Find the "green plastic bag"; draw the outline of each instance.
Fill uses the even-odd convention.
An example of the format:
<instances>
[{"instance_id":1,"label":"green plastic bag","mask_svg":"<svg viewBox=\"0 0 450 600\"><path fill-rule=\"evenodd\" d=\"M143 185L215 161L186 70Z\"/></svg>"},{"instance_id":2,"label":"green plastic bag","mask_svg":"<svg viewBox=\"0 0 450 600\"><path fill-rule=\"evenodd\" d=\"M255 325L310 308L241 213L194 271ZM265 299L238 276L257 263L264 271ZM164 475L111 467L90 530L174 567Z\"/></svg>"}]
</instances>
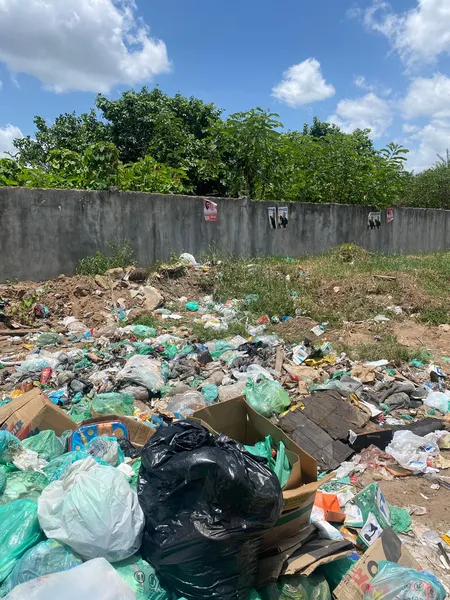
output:
<instances>
[{"instance_id":1,"label":"green plastic bag","mask_svg":"<svg viewBox=\"0 0 450 600\"><path fill-rule=\"evenodd\" d=\"M152 338L156 337L157 333L156 329L143 325L134 325L132 328L133 334L138 337L147 338Z\"/></svg>"},{"instance_id":2,"label":"green plastic bag","mask_svg":"<svg viewBox=\"0 0 450 600\"><path fill-rule=\"evenodd\" d=\"M58 437L57 437L55 432L51 430L44 430L35 435L27 438L21 442L26 449L37 452L40 457L48 461L61 455L64 453L64 445Z\"/></svg>"},{"instance_id":3,"label":"green plastic bag","mask_svg":"<svg viewBox=\"0 0 450 600\"><path fill-rule=\"evenodd\" d=\"M36 345L39 349L47 346L56 346L62 343L63 339L64 339L62 335L54 333L43 333L37 338Z\"/></svg>"},{"instance_id":4,"label":"green plastic bag","mask_svg":"<svg viewBox=\"0 0 450 600\"><path fill-rule=\"evenodd\" d=\"M217 400L218 396L218 389L217 385L213 384L208 384L203 387L201 391L204 397L208 404L212 404L213 403Z\"/></svg>"},{"instance_id":5,"label":"green plastic bag","mask_svg":"<svg viewBox=\"0 0 450 600\"><path fill-rule=\"evenodd\" d=\"M134 555L128 559L118 562L113 563L113 566L121 577L136 594L136 600L170 600L171 596L160 584L154 568L149 563L145 561L138 555Z\"/></svg>"},{"instance_id":6,"label":"green plastic bag","mask_svg":"<svg viewBox=\"0 0 450 600\"><path fill-rule=\"evenodd\" d=\"M70 418L77 423L81 423L83 421L92 417L90 406L90 402L83 398L78 404L73 405L69 413Z\"/></svg>"},{"instance_id":7,"label":"green plastic bag","mask_svg":"<svg viewBox=\"0 0 450 600\"><path fill-rule=\"evenodd\" d=\"M0 583L3 582L13 569L16 562L27 550L38 543L43 537L39 523L37 513L37 503L28 499L23 499L14 501L0 507Z\"/></svg>"},{"instance_id":8,"label":"green plastic bag","mask_svg":"<svg viewBox=\"0 0 450 600\"><path fill-rule=\"evenodd\" d=\"M22 446L20 440L15 436L6 430L0 430L0 464L6 464L11 463L14 456L17 452Z\"/></svg>"},{"instance_id":9,"label":"green plastic bag","mask_svg":"<svg viewBox=\"0 0 450 600\"><path fill-rule=\"evenodd\" d=\"M104 415L111 414L115 414L119 416L132 416L134 412L134 399L131 395L122 393L112 392L97 395L92 400L91 407L96 413Z\"/></svg>"},{"instance_id":10,"label":"green plastic bag","mask_svg":"<svg viewBox=\"0 0 450 600\"><path fill-rule=\"evenodd\" d=\"M141 458L137 458L131 465L132 471L133 469L133 474L131 478L130 485L135 491L137 490L137 486L139 474L139 472L141 465Z\"/></svg>"},{"instance_id":11,"label":"green plastic bag","mask_svg":"<svg viewBox=\"0 0 450 600\"><path fill-rule=\"evenodd\" d=\"M291 467L288 460L284 443L280 442L276 451L276 458L274 460L272 450L276 448L270 435L267 435L264 441L257 442L254 446L245 446L246 450L254 455L266 458L272 471L277 475L282 488L285 486L289 478L291 471Z\"/></svg>"},{"instance_id":12,"label":"green plastic bag","mask_svg":"<svg viewBox=\"0 0 450 600\"><path fill-rule=\"evenodd\" d=\"M366 588L364 595L364 600L393 600L400 599L428 600L432 598L435 600L444 600L446 597L446 591L437 578L433 575L424 571L420 571L387 561L380 561L378 565L378 571Z\"/></svg>"},{"instance_id":13,"label":"green plastic bag","mask_svg":"<svg viewBox=\"0 0 450 600\"><path fill-rule=\"evenodd\" d=\"M83 450L76 450L78 451L69 452L62 455L50 461L43 469L50 482L60 479L65 472L68 467L75 462L89 457L88 453Z\"/></svg>"},{"instance_id":14,"label":"green plastic bag","mask_svg":"<svg viewBox=\"0 0 450 600\"><path fill-rule=\"evenodd\" d=\"M0 587L0 597L4 596L17 586L30 580L50 574L69 570L83 563L81 558L77 555L67 546L53 539L49 539L41 542L27 551L23 555L16 563L12 571Z\"/></svg>"},{"instance_id":15,"label":"green plastic bag","mask_svg":"<svg viewBox=\"0 0 450 600\"><path fill-rule=\"evenodd\" d=\"M0 497L0 505L4 505L13 501L25 498L37 501L43 490L50 482L46 475L35 471L17 471L9 474L6 481L6 487Z\"/></svg>"},{"instance_id":16,"label":"green plastic bag","mask_svg":"<svg viewBox=\"0 0 450 600\"><path fill-rule=\"evenodd\" d=\"M7 484L7 478L6 473L2 470L0 470L0 495L3 494Z\"/></svg>"},{"instance_id":17,"label":"green plastic bag","mask_svg":"<svg viewBox=\"0 0 450 600\"><path fill-rule=\"evenodd\" d=\"M162 356L167 359L169 360L173 360L176 356L178 352L178 348L175 344L171 344L166 346L166 349L162 352Z\"/></svg>"},{"instance_id":18,"label":"green plastic bag","mask_svg":"<svg viewBox=\"0 0 450 600\"><path fill-rule=\"evenodd\" d=\"M390 507L391 526L395 533L406 533L411 530L412 522L412 518L410 514L406 508L389 505Z\"/></svg>"},{"instance_id":19,"label":"green plastic bag","mask_svg":"<svg viewBox=\"0 0 450 600\"><path fill-rule=\"evenodd\" d=\"M326 579L322 576L313 574L309 576L283 576L275 583L261 589L260 593L262 600L332 600L331 593Z\"/></svg>"},{"instance_id":20,"label":"green plastic bag","mask_svg":"<svg viewBox=\"0 0 450 600\"><path fill-rule=\"evenodd\" d=\"M199 306L198 302L192 301L185 304L187 310L192 312L196 312L199 310Z\"/></svg>"},{"instance_id":21,"label":"green plastic bag","mask_svg":"<svg viewBox=\"0 0 450 600\"><path fill-rule=\"evenodd\" d=\"M245 392L246 400L254 410L266 417L270 417L275 414L280 414L290 405L291 401L289 395L278 382L269 380L263 377L257 381L249 381L245 388Z\"/></svg>"}]
</instances>

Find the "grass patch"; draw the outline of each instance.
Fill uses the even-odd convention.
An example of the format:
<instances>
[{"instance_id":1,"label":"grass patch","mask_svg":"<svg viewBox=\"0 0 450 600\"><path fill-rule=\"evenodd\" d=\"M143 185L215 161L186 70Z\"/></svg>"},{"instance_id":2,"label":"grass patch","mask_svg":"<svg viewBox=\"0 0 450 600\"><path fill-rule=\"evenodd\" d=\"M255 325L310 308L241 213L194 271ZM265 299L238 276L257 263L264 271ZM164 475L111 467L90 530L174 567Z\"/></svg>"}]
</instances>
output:
<instances>
[{"instance_id":1,"label":"grass patch","mask_svg":"<svg viewBox=\"0 0 450 600\"><path fill-rule=\"evenodd\" d=\"M108 249L106 254L98 251L93 255L80 260L77 270L77 274L82 275L102 275L112 268L125 268L136 265L134 248L130 241L113 241L108 244Z\"/></svg>"},{"instance_id":2,"label":"grass patch","mask_svg":"<svg viewBox=\"0 0 450 600\"><path fill-rule=\"evenodd\" d=\"M417 318L418 321L431 325L435 325L446 324L450 322L450 314L449 310L443 307L441 308L426 308L421 311Z\"/></svg>"},{"instance_id":3,"label":"grass patch","mask_svg":"<svg viewBox=\"0 0 450 600\"><path fill-rule=\"evenodd\" d=\"M150 313L143 313L138 316L133 320L133 324L136 325L143 325L149 327L155 328L156 329L162 323L155 316Z\"/></svg>"},{"instance_id":4,"label":"grass patch","mask_svg":"<svg viewBox=\"0 0 450 600\"><path fill-rule=\"evenodd\" d=\"M415 358L425 363L429 363L429 354L422 349L415 348L410 348L399 343L396 337L391 335L386 335L378 342L362 344L352 347L345 345L336 344L336 349L340 352L344 351L352 360L367 361L376 361L385 359L397 363L409 362Z\"/></svg>"}]
</instances>

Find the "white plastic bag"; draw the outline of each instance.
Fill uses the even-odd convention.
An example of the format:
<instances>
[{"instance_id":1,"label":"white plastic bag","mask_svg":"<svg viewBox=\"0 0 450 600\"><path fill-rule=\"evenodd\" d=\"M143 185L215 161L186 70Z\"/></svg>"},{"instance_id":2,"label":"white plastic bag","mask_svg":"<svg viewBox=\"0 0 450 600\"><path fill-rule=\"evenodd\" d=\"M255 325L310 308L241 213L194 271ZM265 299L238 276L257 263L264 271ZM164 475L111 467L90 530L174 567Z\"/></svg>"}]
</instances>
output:
<instances>
[{"instance_id":1,"label":"white plastic bag","mask_svg":"<svg viewBox=\"0 0 450 600\"><path fill-rule=\"evenodd\" d=\"M415 474L436 472L437 470L430 467L429 463L433 457L439 455L439 446L434 442L416 435L409 431L396 431L391 442L386 448L386 453L392 456L402 467L411 471Z\"/></svg>"},{"instance_id":2,"label":"white plastic bag","mask_svg":"<svg viewBox=\"0 0 450 600\"><path fill-rule=\"evenodd\" d=\"M60 598L66 600L135 600L136 595L115 570L104 558L96 558L69 570L37 578L22 584L13 589L4 599L11 600L48 600Z\"/></svg>"},{"instance_id":3,"label":"white plastic bag","mask_svg":"<svg viewBox=\"0 0 450 600\"><path fill-rule=\"evenodd\" d=\"M94 459L89 457L74 463L59 480L53 482L45 488L38 501L38 511L39 523L47 536L66 544L85 559L104 557L110 562L124 560L139 550L144 524L144 517L135 492L130 486L124 474L114 468L97 464Z\"/></svg>"},{"instance_id":4,"label":"white plastic bag","mask_svg":"<svg viewBox=\"0 0 450 600\"><path fill-rule=\"evenodd\" d=\"M450 398L447 394L440 392L430 392L428 396L423 401L426 406L432 408L436 409L445 415L449 412L449 406Z\"/></svg>"},{"instance_id":5,"label":"white plastic bag","mask_svg":"<svg viewBox=\"0 0 450 600\"><path fill-rule=\"evenodd\" d=\"M117 375L117 381L128 381L144 387L153 392L157 392L161 390L164 385L164 381L161 374L161 366L159 361L140 355L133 355L126 363L122 370Z\"/></svg>"}]
</instances>

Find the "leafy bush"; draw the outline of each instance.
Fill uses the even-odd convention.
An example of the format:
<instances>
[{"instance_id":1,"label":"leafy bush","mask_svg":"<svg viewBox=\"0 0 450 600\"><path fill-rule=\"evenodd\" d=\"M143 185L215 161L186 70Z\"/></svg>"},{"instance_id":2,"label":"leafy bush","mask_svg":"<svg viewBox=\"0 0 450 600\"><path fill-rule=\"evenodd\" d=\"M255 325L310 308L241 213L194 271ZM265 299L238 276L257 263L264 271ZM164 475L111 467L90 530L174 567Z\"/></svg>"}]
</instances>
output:
<instances>
[{"instance_id":1,"label":"leafy bush","mask_svg":"<svg viewBox=\"0 0 450 600\"><path fill-rule=\"evenodd\" d=\"M81 259L76 272L81 275L100 275L105 274L110 268L125 268L136 265L134 248L130 241L113 241L108 244L108 254L98 251L92 256Z\"/></svg>"}]
</instances>

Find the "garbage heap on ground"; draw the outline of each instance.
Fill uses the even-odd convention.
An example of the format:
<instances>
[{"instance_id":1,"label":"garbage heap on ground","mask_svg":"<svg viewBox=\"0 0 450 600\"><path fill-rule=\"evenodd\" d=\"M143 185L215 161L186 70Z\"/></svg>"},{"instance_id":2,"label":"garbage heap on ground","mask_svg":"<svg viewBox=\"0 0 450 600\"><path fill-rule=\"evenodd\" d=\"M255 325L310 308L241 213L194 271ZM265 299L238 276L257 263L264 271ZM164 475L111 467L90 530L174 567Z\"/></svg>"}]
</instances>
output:
<instances>
[{"instance_id":1,"label":"garbage heap on ground","mask_svg":"<svg viewBox=\"0 0 450 600\"><path fill-rule=\"evenodd\" d=\"M450 393L444 366L418 363L395 365L385 360L357 364L319 339L325 327L318 323L310 338L289 345L276 335L266 335L261 323L248 323L248 336L226 335L241 299L218 306L209 298L185 298L186 310L218 333L215 340L203 343L184 328L162 329L169 317L177 322L176 313L160 307L162 302L136 282L131 287L160 321L155 328L131 322L129 309L118 300L111 303L112 324L92 328L69 314L50 330L0 329L0 415L0 598L41 600L51 598L185 600L207 599L276 600L287 598L325 600L417 598L444 599L449 588L450 531L416 530L413 517L427 514L416 497L406 497L404 506L389 505L381 489L382 483L418 479L448 491ZM45 319L51 309L41 304L31 309ZM425 547L429 563L422 565L420 549ZM368 473L372 482L361 484Z\"/></svg>"}]
</instances>

